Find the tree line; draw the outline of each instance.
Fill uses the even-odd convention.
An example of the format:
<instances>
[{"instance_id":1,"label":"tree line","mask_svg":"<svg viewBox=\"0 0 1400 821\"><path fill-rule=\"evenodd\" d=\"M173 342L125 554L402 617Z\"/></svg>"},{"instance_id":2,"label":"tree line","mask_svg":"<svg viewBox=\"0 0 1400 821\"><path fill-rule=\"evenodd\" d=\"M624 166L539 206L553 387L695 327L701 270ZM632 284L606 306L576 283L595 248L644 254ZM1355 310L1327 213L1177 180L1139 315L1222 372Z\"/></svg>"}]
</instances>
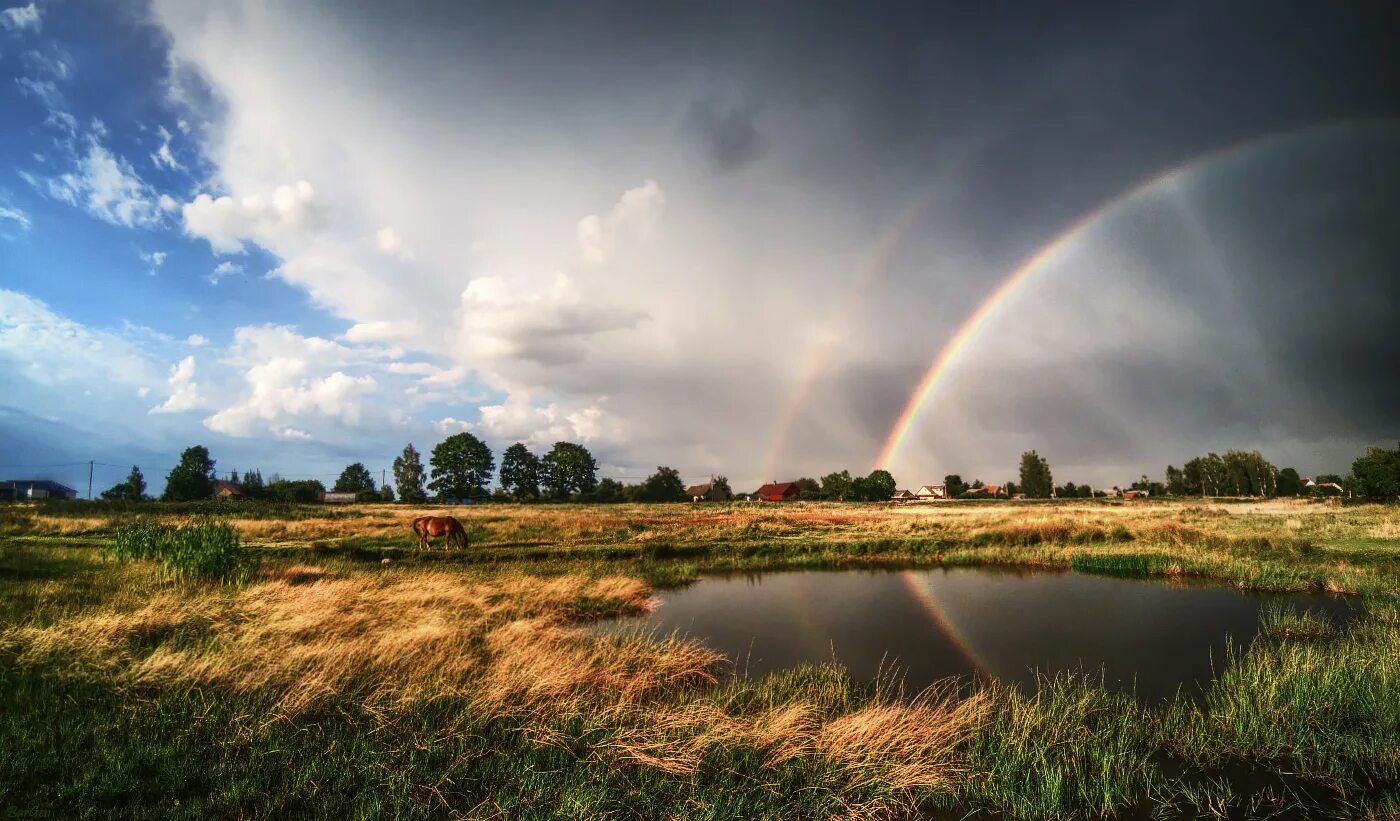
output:
<instances>
[{"instance_id":1,"label":"tree line","mask_svg":"<svg viewBox=\"0 0 1400 821\"><path fill-rule=\"evenodd\" d=\"M487 490L496 471L495 455L482 440L465 431L448 437L432 449L426 468L419 451L410 442L393 462L394 484L379 486L363 463L348 464L333 485L332 492L354 493L358 501L422 503L431 500L459 502L492 499L500 501L657 502L689 500L690 496L678 470L663 465L639 484L626 484L610 478L597 479L597 461L583 444L558 441L544 455L536 455L522 442L513 443L502 454L497 487ZM1156 496L1233 496L1278 497L1339 493L1380 502L1400 499L1400 448L1373 447L1355 460L1348 475L1319 474L1310 490L1294 467L1277 468L1258 452L1232 450L1191 458L1180 468L1168 464L1162 483L1143 476L1129 487ZM840 501L885 501L896 492L895 480L887 470L876 470L862 477L843 470L818 478L804 477L795 481L802 499ZM188 447L167 476L162 500L179 501L210 498L216 488L215 462L204 445ZM1031 449L1020 456L1019 483L1008 482L1000 492L1034 498L1083 498L1104 495L1087 485L1055 485L1048 460ZM272 473L266 480L256 468L242 475L232 472L228 481L249 498L288 502L315 502L328 489L316 479L289 480ZM150 500L144 475L136 465L125 480L102 492L102 499L121 501ZM965 484L959 474L944 476L947 494L954 499L981 496L982 481ZM725 476L714 477L715 498L730 498L733 494Z\"/></svg>"}]
</instances>

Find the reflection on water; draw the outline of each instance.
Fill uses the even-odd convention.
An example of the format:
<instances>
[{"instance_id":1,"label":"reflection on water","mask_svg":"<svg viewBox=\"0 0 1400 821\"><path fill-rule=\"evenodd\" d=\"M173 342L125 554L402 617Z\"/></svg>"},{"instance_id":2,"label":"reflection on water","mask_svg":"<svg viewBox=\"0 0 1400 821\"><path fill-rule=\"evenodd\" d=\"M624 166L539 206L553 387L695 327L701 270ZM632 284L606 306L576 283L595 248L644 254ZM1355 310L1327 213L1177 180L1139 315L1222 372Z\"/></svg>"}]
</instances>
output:
<instances>
[{"instance_id":1,"label":"reflection on water","mask_svg":"<svg viewBox=\"0 0 1400 821\"><path fill-rule=\"evenodd\" d=\"M661 606L647 616L618 620L604 629L648 627L663 635L675 631L700 639L734 660L738 674L755 678L804 663L837 660L859 681L872 681L881 670L897 669L914 691L947 676L984 675L1033 687L1037 674L1081 669L1104 672L1107 687L1135 692L1144 700L1160 700L1183 688L1196 693L1224 658L1227 643L1246 644L1258 633L1260 609L1271 600L1347 620L1359 612L1355 604L1325 595L1249 595L1224 587L1188 586L1067 573L1020 572L975 568L898 571L811 571L706 578L681 589L660 592Z\"/></svg>"}]
</instances>

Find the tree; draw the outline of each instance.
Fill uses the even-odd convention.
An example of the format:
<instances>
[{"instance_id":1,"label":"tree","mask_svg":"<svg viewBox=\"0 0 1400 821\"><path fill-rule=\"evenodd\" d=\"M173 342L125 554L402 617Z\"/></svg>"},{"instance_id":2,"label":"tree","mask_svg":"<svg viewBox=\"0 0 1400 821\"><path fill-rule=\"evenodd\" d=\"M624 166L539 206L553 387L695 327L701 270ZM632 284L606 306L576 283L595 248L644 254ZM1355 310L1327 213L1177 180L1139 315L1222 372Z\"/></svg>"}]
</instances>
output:
<instances>
[{"instance_id":1,"label":"tree","mask_svg":"<svg viewBox=\"0 0 1400 821\"><path fill-rule=\"evenodd\" d=\"M395 458L392 467L395 483L398 487L399 499L403 502L411 504L422 504L427 498L424 488L425 474L419 453L410 442L404 449L401 456Z\"/></svg>"},{"instance_id":2,"label":"tree","mask_svg":"<svg viewBox=\"0 0 1400 821\"><path fill-rule=\"evenodd\" d=\"M860 492L860 498L866 501L889 501L897 489L896 483L892 475L887 470L878 469L873 471L861 481Z\"/></svg>"},{"instance_id":3,"label":"tree","mask_svg":"<svg viewBox=\"0 0 1400 821\"><path fill-rule=\"evenodd\" d=\"M598 484L594 493L594 500L600 503L614 503L626 501L626 489L622 483L612 478L604 478Z\"/></svg>"},{"instance_id":4,"label":"tree","mask_svg":"<svg viewBox=\"0 0 1400 821\"><path fill-rule=\"evenodd\" d=\"M732 500L733 494L729 483L726 476L721 475L714 478L712 484L713 490L716 497L725 500Z\"/></svg>"},{"instance_id":5,"label":"tree","mask_svg":"<svg viewBox=\"0 0 1400 821\"><path fill-rule=\"evenodd\" d=\"M1356 493L1370 500L1381 502L1395 501L1400 495L1400 446L1393 450L1379 447L1371 447L1364 456L1360 457L1353 462L1351 481Z\"/></svg>"},{"instance_id":6,"label":"tree","mask_svg":"<svg viewBox=\"0 0 1400 821\"><path fill-rule=\"evenodd\" d=\"M816 479L809 477L802 477L794 482L798 489L798 498L805 499L819 499L824 498L820 484Z\"/></svg>"},{"instance_id":7,"label":"tree","mask_svg":"<svg viewBox=\"0 0 1400 821\"><path fill-rule=\"evenodd\" d=\"M956 474L952 474L944 477L944 482L947 494L949 498L956 498L960 496L968 490L968 485L963 482L960 475Z\"/></svg>"},{"instance_id":8,"label":"tree","mask_svg":"<svg viewBox=\"0 0 1400 821\"><path fill-rule=\"evenodd\" d=\"M375 482L366 467L361 463L357 462L347 466L334 484L334 491L340 493L355 493L358 501L373 501L378 499Z\"/></svg>"},{"instance_id":9,"label":"tree","mask_svg":"<svg viewBox=\"0 0 1400 821\"><path fill-rule=\"evenodd\" d=\"M677 470L664 466L658 466L657 470L642 483L641 500L648 502L662 502L683 501L688 499L685 486Z\"/></svg>"},{"instance_id":10,"label":"tree","mask_svg":"<svg viewBox=\"0 0 1400 821\"><path fill-rule=\"evenodd\" d=\"M266 497L266 490L260 470L256 469L245 472L243 479L242 486L245 496L251 499L260 499Z\"/></svg>"},{"instance_id":11,"label":"tree","mask_svg":"<svg viewBox=\"0 0 1400 821\"><path fill-rule=\"evenodd\" d=\"M1064 486L1056 488L1055 495L1060 498L1075 498L1078 493L1078 489L1074 483L1070 482L1066 482Z\"/></svg>"},{"instance_id":12,"label":"tree","mask_svg":"<svg viewBox=\"0 0 1400 821\"><path fill-rule=\"evenodd\" d=\"M145 493L146 485L143 474L134 464L126 480L101 493L103 499L119 501L140 501L148 499Z\"/></svg>"},{"instance_id":13,"label":"tree","mask_svg":"<svg viewBox=\"0 0 1400 821\"><path fill-rule=\"evenodd\" d=\"M232 484L236 486L240 486L240 481L238 473L236 469L235 469L230 472L230 475L228 481Z\"/></svg>"},{"instance_id":14,"label":"tree","mask_svg":"<svg viewBox=\"0 0 1400 821\"><path fill-rule=\"evenodd\" d=\"M166 488L161 498L168 501L182 501L206 499L212 496L213 489L215 461L211 459L207 448L203 446L192 446L182 453L179 463L166 477Z\"/></svg>"},{"instance_id":15,"label":"tree","mask_svg":"<svg viewBox=\"0 0 1400 821\"><path fill-rule=\"evenodd\" d=\"M1186 489L1185 476L1183 471L1171 465L1168 465L1165 472L1166 481L1165 485L1166 493L1175 496L1181 496L1186 494Z\"/></svg>"},{"instance_id":16,"label":"tree","mask_svg":"<svg viewBox=\"0 0 1400 821\"><path fill-rule=\"evenodd\" d=\"M431 479L428 486L438 497L458 500L473 498L482 494L484 488L491 478L495 467L493 454L486 444L470 433L462 432L450 436L434 448L430 459Z\"/></svg>"},{"instance_id":17,"label":"tree","mask_svg":"<svg viewBox=\"0 0 1400 821\"><path fill-rule=\"evenodd\" d=\"M379 500L386 503L393 503L395 500L395 494L393 486L386 483L380 488Z\"/></svg>"},{"instance_id":18,"label":"tree","mask_svg":"<svg viewBox=\"0 0 1400 821\"><path fill-rule=\"evenodd\" d=\"M539 489L541 462L523 443L517 442L506 449L502 458L499 479L500 485L517 501L536 499L541 495Z\"/></svg>"},{"instance_id":19,"label":"tree","mask_svg":"<svg viewBox=\"0 0 1400 821\"><path fill-rule=\"evenodd\" d=\"M574 493L591 493L597 486L597 464L590 452L580 444L560 441L555 443L551 450L540 460L539 476L541 483L552 499L564 500Z\"/></svg>"},{"instance_id":20,"label":"tree","mask_svg":"<svg viewBox=\"0 0 1400 821\"><path fill-rule=\"evenodd\" d=\"M325 492L324 485L318 480L300 480L290 481L275 477L275 473L273 479L266 485L266 494L269 499L283 502L312 503L318 501L321 494Z\"/></svg>"},{"instance_id":21,"label":"tree","mask_svg":"<svg viewBox=\"0 0 1400 821\"><path fill-rule=\"evenodd\" d=\"M822 498L834 501L845 501L853 498L853 480L849 471L844 470L838 473L834 472L822 477L820 492Z\"/></svg>"},{"instance_id":22,"label":"tree","mask_svg":"<svg viewBox=\"0 0 1400 821\"><path fill-rule=\"evenodd\" d=\"M1020 482L1023 492L1030 498L1050 498L1053 487L1053 481L1048 461L1033 450L1022 454L1020 468Z\"/></svg>"},{"instance_id":23,"label":"tree","mask_svg":"<svg viewBox=\"0 0 1400 821\"><path fill-rule=\"evenodd\" d=\"M1287 467L1279 471L1276 488L1276 492L1278 496L1296 497L1302 493L1303 487L1301 478L1295 468Z\"/></svg>"}]
</instances>

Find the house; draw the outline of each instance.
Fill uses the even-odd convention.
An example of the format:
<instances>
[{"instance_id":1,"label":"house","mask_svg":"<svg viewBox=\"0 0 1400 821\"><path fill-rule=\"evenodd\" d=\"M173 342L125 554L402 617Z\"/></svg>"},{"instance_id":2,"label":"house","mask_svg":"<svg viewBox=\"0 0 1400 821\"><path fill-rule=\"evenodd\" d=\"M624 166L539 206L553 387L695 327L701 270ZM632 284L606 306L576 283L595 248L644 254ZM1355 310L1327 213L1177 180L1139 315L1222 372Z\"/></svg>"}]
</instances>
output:
<instances>
[{"instance_id":1,"label":"house","mask_svg":"<svg viewBox=\"0 0 1400 821\"><path fill-rule=\"evenodd\" d=\"M1145 490L1138 490L1130 489L1122 492L1122 495L1125 500L1131 500L1139 498L1145 498L1149 496L1149 492Z\"/></svg>"},{"instance_id":2,"label":"house","mask_svg":"<svg viewBox=\"0 0 1400 821\"><path fill-rule=\"evenodd\" d=\"M981 489L983 491L987 494L994 497L1000 496L1002 492L1002 487L994 484L984 484Z\"/></svg>"},{"instance_id":3,"label":"house","mask_svg":"<svg viewBox=\"0 0 1400 821\"><path fill-rule=\"evenodd\" d=\"M794 482L770 482L760 487L754 494L759 500L775 502L794 500L800 496L800 490Z\"/></svg>"},{"instance_id":4,"label":"house","mask_svg":"<svg viewBox=\"0 0 1400 821\"><path fill-rule=\"evenodd\" d=\"M234 500L247 498L245 492L237 485L231 482L222 480L215 480L214 483L213 497L222 500Z\"/></svg>"},{"instance_id":5,"label":"house","mask_svg":"<svg viewBox=\"0 0 1400 821\"><path fill-rule=\"evenodd\" d=\"M1303 486L1311 492L1323 495L1340 495L1344 492L1342 487L1338 484L1334 482L1329 482L1321 483L1315 482L1313 478L1304 479Z\"/></svg>"},{"instance_id":6,"label":"house","mask_svg":"<svg viewBox=\"0 0 1400 821\"><path fill-rule=\"evenodd\" d=\"M76 499L77 491L62 484L51 480L41 480L23 479L0 482L0 500L44 499L48 498L67 499Z\"/></svg>"},{"instance_id":7,"label":"house","mask_svg":"<svg viewBox=\"0 0 1400 821\"><path fill-rule=\"evenodd\" d=\"M907 502L912 501L918 498L916 494L906 489L901 489L892 495L891 500L895 502Z\"/></svg>"},{"instance_id":8,"label":"house","mask_svg":"<svg viewBox=\"0 0 1400 821\"><path fill-rule=\"evenodd\" d=\"M353 504L357 499L357 494L353 492L324 492L319 495L319 501L328 504Z\"/></svg>"},{"instance_id":9,"label":"house","mask_svg":"<svg viewBox=\"0 0 1400 821\"><path fill-rule=\"evenodd\" d=\"M914 497L919 500L924 500L945 499L949 498L946 485L944 484L938 484L934 485L923 485L914 493Z\"/></svg>"},{"instance_id":10,"label":"house","mask_svg":"<svg viewBox=\"0 0 1400 821\"><path fill-rule=\"evenodd\" d=\"M687 488L687 493L694 502L709 501L729 501L733 496L726 487L718 485L712 476L709 482Z\"/></svg>"}]
</instances>

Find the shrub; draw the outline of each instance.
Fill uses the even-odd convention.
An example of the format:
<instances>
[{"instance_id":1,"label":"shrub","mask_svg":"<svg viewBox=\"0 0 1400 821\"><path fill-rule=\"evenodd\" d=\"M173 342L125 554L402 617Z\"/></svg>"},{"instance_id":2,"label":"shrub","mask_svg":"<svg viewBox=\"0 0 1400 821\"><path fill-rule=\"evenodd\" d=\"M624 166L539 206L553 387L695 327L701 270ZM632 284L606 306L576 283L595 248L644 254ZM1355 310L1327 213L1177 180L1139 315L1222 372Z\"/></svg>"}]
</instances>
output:
<instances>
[{"instance_id":1,"label":"shrub","mask_svg":"<svg viewBox=\"0 0 1400 821\"><path fill-rule=\"evenodd\" d=\"M255 562L242 546L236 532L226 522L200 521L179 528L153 522L140 522L119 528L112 547L103 553L120 562L153 559L161 562L167 573L178 578L194 578L222 583L241 583L251 577Z\"/></svg>"}]
</instances>

